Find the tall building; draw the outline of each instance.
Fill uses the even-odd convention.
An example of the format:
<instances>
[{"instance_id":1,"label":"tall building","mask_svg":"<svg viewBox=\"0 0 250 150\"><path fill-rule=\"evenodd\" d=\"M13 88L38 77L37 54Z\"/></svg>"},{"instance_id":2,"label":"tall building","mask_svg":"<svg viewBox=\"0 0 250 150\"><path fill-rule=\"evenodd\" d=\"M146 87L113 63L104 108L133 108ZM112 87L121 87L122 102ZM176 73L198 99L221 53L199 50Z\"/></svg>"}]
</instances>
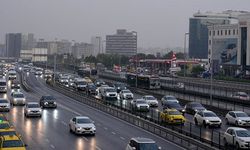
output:
<instances>
[{"instance_id":1,"label":"tall building","mask_svg":"<svg viewBox=\"0 0 250 150\"><path fill-rule=\"evenodd\" d=\"M0 57L3 57L7 55L5 54L6 52L5 48L7 47L3 44L0 44Z\"/></svg>"},{"instance_id":2,"label":"tall building","mask_svg":"<svg viewBox=\"0 0 250 150\"><path fill-rule=\"evenodd\" d=\"M107 35L106 38L106 53L109 54L116 54L128 56L132 56L136 54L137 50L137 32L128 32L124 29L119 29L116 34L112 35Z\"/></svg>"},{"instance_id":3,"label":"tall building","mask_svg":"<svg viewBox=\"0 0 250 150\"><path fill-rule=\"evenodd\" d=\"M75 58L79 59L84 58L90 56L91 56L91 52L93 51L93 45L88 43L75 43L72 47L72 53Z\"/></svg>"},{"instance_id":4,"label":"tall building","mask_svg":"<svg viewBox=\"0 0 250 150\"><path fill-rule=\"evenodd\" d=\"M60 54L71 54L72 52L72 43L70 41L66 40L63 40L55 42L57 43L57 53Z\"/></svg>"},{"instance_id":5,"label":"tall building","mask_svg":"<svg viewBox=\"0 0 250 150\"><path fill-rule=\"evenodd\" d=\"M224 11L226 12L218 13L214 13L210 12L202 13L199 12L194 14L192 18L189 19L189 57L192 58L199 58L203 59L207 58L208 54L208 26L213 25L222 25L229 24L231 20L241 13L242 12L234 11Z\"/></svg>"},{"instance_id":6,"label":"tall building","mask_svg":"<svg viewBox=\"0 0 250 150\"><path fill-rule=\"evenodd\" d=\"M20 49L25 50L31 50L35 47L35 43L34 34L30 33L26 34L22 34L22 48Z\"/></svg>"},{"instance_id":7,"label":"tall building","mask_svg":"<svg viewBox=\"0 0 250 150\"><path fill-rule=\"evenodd\" d=\"M22 34L20 33L8 33L5 38L6 42L5 44L6 46L6 57L12 57L19 58L20 56L20 52L22 44L21 45L22 41Z\"/></svg>"},{"instance_id":8,"label":"tall building","mask_svg":"<svg viewBox=\"0 0 250 150\"><path fill-rule=\"evenodd\" d=\"M96 36L91 38L91 43L93 46L93 52L92 50L91 55L96 57L97 55L103 53L102 48L103 50L102 43L102 38L100 36Z\"/></svg>"}]
</instances>

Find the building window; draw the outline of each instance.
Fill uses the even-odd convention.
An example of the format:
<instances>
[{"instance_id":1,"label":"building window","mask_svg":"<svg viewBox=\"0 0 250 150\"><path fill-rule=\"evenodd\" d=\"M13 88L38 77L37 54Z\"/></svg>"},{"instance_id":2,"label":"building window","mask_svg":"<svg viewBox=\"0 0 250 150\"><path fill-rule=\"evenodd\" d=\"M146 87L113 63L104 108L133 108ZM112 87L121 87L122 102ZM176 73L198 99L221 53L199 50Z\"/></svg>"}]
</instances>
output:
<instances>
[{"instance_id":1,"label":"building window","mask_svg":"<svg viewBox=\"0 0 250 150\"><path fill-rule=\"evenodd\" d=\"M227 35L227 30L225 30L225 35Z\"/></svg>"},{"instance_id":2,"label":"building window","mask_svg":"<svg viewBox=\"0 0 250 150\"><path fill-rule=\"evenodd\" d=\"M215 31L213 31L213 36L215 36Z\"/></svg>"},{"instance_id":3,"label":"building window","mask_svg":"<svg viewBox=\"0 0 250 150\"><path fill-rule=\"evenodd\" d=\"M231 30L228 30L228 34L231 35Z\"/></svg>"},{"instance_id":4,"label":"building window","mask_svg":"<svg viewBox=\"0 0 250 150\"><path fill-rule=\"evenodd\" d=\"M235 35L235 29L233 29L233 35Z\"/></svg>"},{"instance_id":5,"label":"building window","mask_svg":"<svg viewBox=\"0 0 250 150\"><path fill-rule=\"evenodd\" d=\"M218 37L220 34L219 29L217 32Z\"/></svg>"},{"instance_id":6,"label":"building window","mask_svg":"<svg viewBox=\"0 0 250 150\"><path fill-rule=\"evenodd\" d=\"M209 34L211 37L211 31L210 29Z\"/></svg>"},{"instance_id":7,"label":"building window","mask_svg":"<svg viewBox=\"0 0 250 150\"><path fill-rule=\"evenodd\" d=\"M221 35L223 35L223 30L221 30Z\"/></svg>"},{"instance_id":8,"label":"building window","mask_svg":"<svg viewBox=\"0 0 250 150\"><path fill-rule=\"evenodd\" d=\"M238 34L238 28L237 30L237 36Z\"/></svg>"},{"instance_id":9,"label":"building window","mask_svg":"<svg viewBox=\"0 0 250 150\"><path fill-rule=\"evenodd\" d=\"M209 45L211 45L211 40L209 40Z\"/></svg>"}]
</instances>

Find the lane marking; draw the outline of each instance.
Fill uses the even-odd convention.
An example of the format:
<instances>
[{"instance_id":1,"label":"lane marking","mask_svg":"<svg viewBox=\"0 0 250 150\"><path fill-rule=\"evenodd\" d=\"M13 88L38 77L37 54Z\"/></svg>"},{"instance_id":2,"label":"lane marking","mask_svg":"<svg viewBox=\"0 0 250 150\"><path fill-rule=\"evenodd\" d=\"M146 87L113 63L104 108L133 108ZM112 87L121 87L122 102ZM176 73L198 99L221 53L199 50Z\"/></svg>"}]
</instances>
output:
<instances>
[{"instance_id":1,"label":"lane marking","mask_svg":"<svg viewBox=\"0 0 250 150\"><path fill-rule=\"evenodd\" d=\"M50 142L49 139L44 140L49 143Z\"/></svg>"},{"instance_id":2,"label":"lane marking","mask_svg":"<svg viewBox=\"0 0 250 150\"><path fill-rule=\"evenodd\" d=\"M82 137L84 140L89 141L86 137Z\"/></svg>"},{"instance_id":3,"label":"lane marking","mask_svg":"<svg viewBox=\"0 0 250 150\"><path fill-rule=\"evenodd\" d=\"M103 128L106 130L108 130L108 128L106 127Z\"/></svg>"},{"instance_id":4,"label":"lane marking","mask_svg":"<svg viewBox=\"0 0 250 150\"><path fill-rule=\"evenodd\" d=\"M125 140L125 138L123 137L119 137L123 140Z\"/></svg>"},{"instance_id":5,"label":"lane marking","mask_svg":"<svg viewBox=\"0 0 250 150\"><path fill-rule=\"evenodd\" d=\"M117 133L114 132L110 132L114 135Z\"/></svg>"},{"instance_id":6,"label":"lane marking","mask_svg":"<svg viewBox=\"0 0 250 150\"><path fill-rule=\"evenodd\" d=\"M51 144L50 147L53 149L55 149L55 146Z\"/></svg>"},{"instance_id":7,"label":"lane marking","mask_svg":"<svg viewBox=\"0 0 250 150\"><path fill-rule=\"evenodd\" d=\"M101 150L102 149L97 146L95 146L97 150Z\"/></svg>"}]
</instances>

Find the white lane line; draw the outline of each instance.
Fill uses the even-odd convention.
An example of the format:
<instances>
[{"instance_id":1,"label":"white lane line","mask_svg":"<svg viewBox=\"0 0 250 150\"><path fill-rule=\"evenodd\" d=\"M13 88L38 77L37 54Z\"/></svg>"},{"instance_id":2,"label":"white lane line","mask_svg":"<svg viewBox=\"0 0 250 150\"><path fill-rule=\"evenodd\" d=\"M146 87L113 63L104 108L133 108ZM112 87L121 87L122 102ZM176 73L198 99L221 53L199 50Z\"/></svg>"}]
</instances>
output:
<instances>
[{"instance_id":1,"label":"white lane line","mask_svg":"<svg viewBox=\"0 0 250 150\"><path fill-rule=\"evenodd\" d=\"M89 141L86 137L82 137L84 140Z\"/></svg>"},{"instance_id":2,"label":"white lane line","mask_svg":"<svg viewBox=\"0 0 250 150\"><path fill-rule=\"evenodd\" d=\"M59 104L60 107L65 109L80 116L81 114L71 109L70 108Z\"/></svg>"},{"instance_id":3,"label":"white lane line","mask_svg":"<svg viewBox=\"0 0 250 150\"><path fill-rule=\"evenodd\" d=\"M61 121L62 124L66 126L67 126L67 123L63 121Z\"/></svg>"},{"instance_id":4,"label":"white lane line","mask_svg":"<svg viewBox=\"0 0 250 150\"><path fill-rule=\"evenodd\" d=\"M51 144L50 147L53 149L55 149L55 146Z\"/></svg>"},{"instance_id":5,"label":"white lane line","mask_svg":"<svg viewBox=\"0 0 250 150\"><path fill-rule=\"evenodd\" d=\"M97 146L95 146L97 150L101 150L102 149Z\"/></svg>"},{"instance_id":6,"label":"white lane line","mask_svg":"<svg viewBox=\"0 0 250 150\"><path fill-rule=\"evenodd\" d=\"M110 132L114 135L117 133L114 132Z\"/></svg>"},{"instance_id":7,"label":"white lane line","mask_svg":"<svg viewBox=\"0 0 250 150\"><path fill-rule=\"evenodd\" d=\"M50 142L49 139L45 139L45 141L49 143Z\"/></svg>"},{"instance_id":8,"label":"white lane line","mask_svg":"<svg viewBox=\"0 0 250 150\"><path fill-rule=\"evenodd\" d=\"M108 130L108 128L106 127L103 128L106 130Z\"/></svg>"},{"instance_id":9,"label":"white lane line","mask_svg":"<svg viewBox=\"0 0 250 150\"><path fill-rule=\"evenodd\" d=\"M123 137L119 137L123 140L125 140L125 138Z\"/></svg>"}]
</instances>

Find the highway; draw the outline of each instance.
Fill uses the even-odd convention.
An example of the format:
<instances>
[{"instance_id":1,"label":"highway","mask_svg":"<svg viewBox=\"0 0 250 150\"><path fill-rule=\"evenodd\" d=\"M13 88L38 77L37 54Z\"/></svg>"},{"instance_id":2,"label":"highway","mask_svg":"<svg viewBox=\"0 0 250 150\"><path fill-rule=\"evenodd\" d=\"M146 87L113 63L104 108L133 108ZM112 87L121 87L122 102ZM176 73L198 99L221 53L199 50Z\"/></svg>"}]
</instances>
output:
<instances>
[{"instance_id":1,"label":"highway","mask_svg":"<svg viewBox=\"0 0 250 150\"><path fill-rule=\"evenodd\" d=\"M30 74L27 80L28 85L32 88L32 92L26 92L22 90L26 97L27 101L39 101L40 96L50 94L56 97L58 105L57 109L44 109L42 118L25 118L23 114L23 106L17 106L13 107L10 113L6 113L7 117L21 135L28 146L27 149L62 149L69 150L67 149L84 150L82 149L91 150L110 150L125 149L125 148L131 137L147 137L155 140L159 146L161 146L163 150L169 149L178 150L182 148L161 138L129 124L123 121L76 101L62 94L50 89L45 85L44 80L31 74ZM77 115L84 115L89 116L93 121L94 119L97 129L96 136L79 136L69 133L68 123L71 118Z\"/></svg>"}]
</instances>

